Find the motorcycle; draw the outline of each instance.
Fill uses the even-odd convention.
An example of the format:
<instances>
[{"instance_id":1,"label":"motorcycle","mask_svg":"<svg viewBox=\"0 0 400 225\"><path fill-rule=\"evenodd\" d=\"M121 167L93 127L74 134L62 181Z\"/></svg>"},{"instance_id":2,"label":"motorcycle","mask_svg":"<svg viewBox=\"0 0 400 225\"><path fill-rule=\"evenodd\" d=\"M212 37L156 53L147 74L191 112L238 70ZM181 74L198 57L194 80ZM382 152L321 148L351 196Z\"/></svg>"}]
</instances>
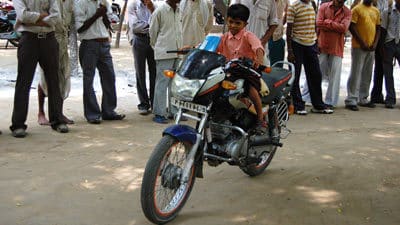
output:
<instances>
[{"instance_id":1,"label":"motorcycle","mask_svg":"<svg viewBox=\"0 0 400 225\"><path fill-rule=\"evenodd\" d=\"M3 16L2 14L0 17L0 39L7 40L6 47L7 48L8 46L9 41L13 46L18 47L20 37L18 33L14 29L14 28L16 21L16 14L15 10L10 10L8 11L2 11Z\"/></svg>"},{"instance_id":2,"label":"motorcycle","mask_svg":"<svg viewBox=\"0 0 400 225\"><path fill-rule=\"evenodd\" d=\"M200 47L189 51L176 71L164 71L165 75L172 78L171 85L171 104L177 107L178 111L175 116L175 124L165 129L160 140L153 151L146 165L141 186L141 204L143 212L147 219L156 224L164 224L174 219L185 204L195 183L195 178L203 178L203 162L207 162L211 166L217 166L225 162L233 166L237 166L245 173L250 176L256 176L262 173L270 164L276 152L277 148L282 146L281 140L287 137L291 131L285 126L289 118L288 109L288 96L294 80L294 65L288 62L279 62L289 68L281 68L273 65L269 74L252 68L252 62L245 59L235 59L227 62L225 57L214 52L221 38L208 36ZM255 112L251 110L250 99L245 95L243 79L232 80L231 75L238 72L245 72L262 78L269 88L270 94L262 98L265 109L265 119L268 123L267 133L262 134L257 133L255 127L257 118ZM183 116L196 121L195 127L179 123Z\"/></svg>"},{"instance_id":3,"label":"motorcycle","mask_svg":"<svg viewBox=\"0 0 400 225\"><path fill-rule=\"evenodd\" d=\"M120 5L113 0L111 7L112 11L112 13L113 14L109 15L109 19L112 24L118 24L120 20L121 16L121 9Z\"/></svg>"},{"instance_id":4,"label":"motorcycle","mask_svg":"<svg viewBox=\"0 0 400 225\"><path fill-rule=\"evenodd\" d=\"M213 9L215 21L217 24L222 25L225 23L225 19L227 8L225 2L222 0L213 0L213 5L214 5Z\"/></svg>"}]
</instances>

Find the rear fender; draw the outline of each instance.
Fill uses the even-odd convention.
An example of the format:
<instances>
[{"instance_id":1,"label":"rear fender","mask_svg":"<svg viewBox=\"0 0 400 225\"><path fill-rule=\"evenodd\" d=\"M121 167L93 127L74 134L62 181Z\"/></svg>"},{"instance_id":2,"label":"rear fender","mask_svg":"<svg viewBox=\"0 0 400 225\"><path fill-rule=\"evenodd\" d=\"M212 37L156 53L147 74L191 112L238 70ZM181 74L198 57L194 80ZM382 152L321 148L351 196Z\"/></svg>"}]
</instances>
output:
<instances>
[{"instance_id":1,"label":"rear fender","mask_svg":"<svg viewBox=\"0 0 400 225\"><path fill-rule=\"evenodd\" d=\"M191 142L189 143L194 144L196 143L196 139L197 131L193 128L189 126L185 125L177 124L178 125L174 125L170 126L163 131L163 136L168 134L176 138L180 141L185 142Z\"/></svg>"}]
</instances>

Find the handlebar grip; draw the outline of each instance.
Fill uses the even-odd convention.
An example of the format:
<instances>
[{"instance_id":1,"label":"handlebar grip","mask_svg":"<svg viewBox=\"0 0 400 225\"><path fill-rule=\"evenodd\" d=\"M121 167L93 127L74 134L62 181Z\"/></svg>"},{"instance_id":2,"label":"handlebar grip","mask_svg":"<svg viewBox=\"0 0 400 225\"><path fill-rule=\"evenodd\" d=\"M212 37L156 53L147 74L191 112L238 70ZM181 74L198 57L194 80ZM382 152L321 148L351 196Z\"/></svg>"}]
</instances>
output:
<instances>
[{"instance_id":1,"label":"handlebar grip","mask_svg":"<svg viewBox=\"0 0 400 225\"><path fill-rule=\"evenodd\" d=\"M173 53L182 54L186 54L191 50L167 50L166 53Z\"/></svg>"},{"instance_id":2,"label":"handlebar grip","mask_svg":"<svg viewBox=\"0 0 400 225\"><path fill-rule=\"evenodd\" d=\"M264 71L267 67L268 66L260 65L258 68L258 70L260 70Z\"/></svg>"}]
</instances>

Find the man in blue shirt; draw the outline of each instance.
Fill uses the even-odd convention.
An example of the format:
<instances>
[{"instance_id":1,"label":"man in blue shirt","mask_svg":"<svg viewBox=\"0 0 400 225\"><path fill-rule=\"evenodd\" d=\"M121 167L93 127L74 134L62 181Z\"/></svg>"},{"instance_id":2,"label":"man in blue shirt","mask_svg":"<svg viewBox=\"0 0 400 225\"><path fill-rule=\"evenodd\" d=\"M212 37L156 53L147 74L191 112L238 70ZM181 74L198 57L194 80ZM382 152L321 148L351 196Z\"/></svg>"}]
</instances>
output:
<instances>
[{"instance_id":1,"label":"man in blue shirt","mask_svg":"<svg viewBox=\"0 0 400 225\"><path fill-rule=\"evenodd\" d=\"M136 84L139 101L138 110L141 115L147 115L150 111L150 109L153 105L155 81L156 79L156 63L154 57L154 53L153 49L150 45L149 27L151 14L154 10L154 6L151 0L133 0L128 7L128 16L130 37L133 37L130 41L134 58L136 77ZM146 60L148 66L150 86L150 93L148 93L146 85Z\"/></svg>"}]
</instances>

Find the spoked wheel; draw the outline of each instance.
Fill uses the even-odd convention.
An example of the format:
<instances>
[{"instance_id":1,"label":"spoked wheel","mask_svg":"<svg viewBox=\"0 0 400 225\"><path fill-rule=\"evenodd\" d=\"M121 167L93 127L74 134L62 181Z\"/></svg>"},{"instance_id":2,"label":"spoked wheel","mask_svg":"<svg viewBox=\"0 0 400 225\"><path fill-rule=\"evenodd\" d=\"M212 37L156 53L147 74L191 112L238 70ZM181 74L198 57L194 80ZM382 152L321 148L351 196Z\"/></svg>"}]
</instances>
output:
<instances>
[{"instance_id":1,"label":"spoked wheel","mask_svg":"<svg viewBox=\"0 0 400 225\"><path fill-rule=\"evenodd\" d=\"M268 151L264 151L259 158L260 158L260 162L257 164L253 164L242 167L240 167L242 171L250 176L255 176L259 175L264 172L264 171L269 165L273 158L277 148L276 146L268 146L267 148L271 149Z\"/></svg>"},{"instance_id":2,"label":"spoked wheel","mask_svg":"<svg viewBox=\"0 0 400 225\"><path fill-rule=\"evenodd\" d=\"M191 144L181 142L174 138L166 134L160 141L154 150L146 166L143 178L141 190L141 201L142 209L146 217L152 222L158 224L164 224L174 219L187 200L193 187L195 179L195 167L193 166L190 171L188 181L182 181L183 170L187 161L187 157L192 146Z\"/></svg>"},{"instance_id":3,"label":"spoked wheel","mask_svg":"<svg viewBox=\"0 0 400 225\"><path fill-rule=\"evenodd\" d=\"M259 162L256 164L251 164L241 167L242 171L249 175L250 176L256 176L260 174L268 167L272 160L274 156L277 149L277 145L270 145L272 144L261 147L256 147L258 148L262 148L262 152L259 157L258 156ZM277 110L273 109L269 109L271 110L268 112L269 121L269 125L276 128L274 128L272 130L270 126L270 136L273 137L275 142L279 142L280 138L281 129L280 128L280 119ZM280 110L279 107L278 110ZM286 112L287 114L287 109Z\"/></svg>"}]
</instances>

